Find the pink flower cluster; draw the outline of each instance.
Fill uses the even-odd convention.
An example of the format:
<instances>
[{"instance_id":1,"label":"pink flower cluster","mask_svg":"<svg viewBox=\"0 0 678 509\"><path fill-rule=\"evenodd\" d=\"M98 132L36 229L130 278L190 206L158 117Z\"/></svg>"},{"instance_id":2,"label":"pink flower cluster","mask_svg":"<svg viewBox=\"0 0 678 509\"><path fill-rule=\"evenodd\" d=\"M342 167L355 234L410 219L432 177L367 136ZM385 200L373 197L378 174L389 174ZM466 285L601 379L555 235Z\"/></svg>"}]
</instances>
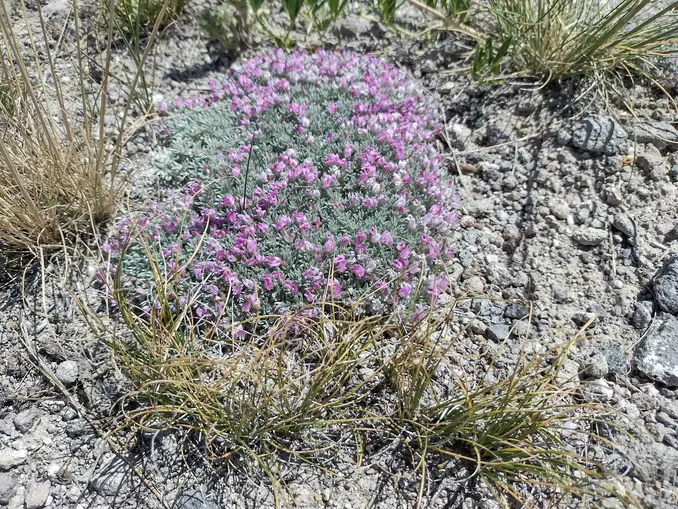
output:
<instances>
[{"instance_id":1,"label":"pink flower cluster","mask_svg":"<svg viewBox=\"0 0 678 509\"><path fill-rule=\"evenodd\" d=\"M435 303L448 286L443 263L453 256L448 233L456 224L457 194L433 141L439 129L437 106L418 91L414 82L393 66L375 58L347 52L285 53L277 50L250 60L220 83L212 82L210 94L174 101L174 111L182 110L181 120L166 120L168 155L184 184L180 199L164 202L134 226L144 242L140 242L129 221L120 225L120 234L105 245L115 263L125 251L122 269L126 283L142 290L137 296L147 311L154 304L151 272L144 244L157 254L168 278L177 283L173 297L177 306L193 305L195 317L230 321L261 313L279 312L329 299L369 303L368 310L377 312L398 307L421 311L423 304Z\"/></svg>"}]
</instances>

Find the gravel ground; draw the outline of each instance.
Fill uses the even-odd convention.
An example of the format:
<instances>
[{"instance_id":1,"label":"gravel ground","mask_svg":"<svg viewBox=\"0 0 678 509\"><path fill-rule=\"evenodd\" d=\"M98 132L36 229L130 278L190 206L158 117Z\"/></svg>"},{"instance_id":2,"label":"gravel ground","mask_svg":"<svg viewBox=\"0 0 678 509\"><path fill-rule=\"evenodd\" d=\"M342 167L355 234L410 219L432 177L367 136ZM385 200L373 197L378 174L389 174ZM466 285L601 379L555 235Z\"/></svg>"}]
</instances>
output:
<instances>
[{"instance_id":1,"label":"gravel ground","mask_svg":"<svg viewBox=\"0 0 678 509\"><path fill-rule=\"evenodd\" d=\"M610 438L622 447L620 451L573 436L571 443L621 475L621 486L648 508L678 507L678 152L677 109L662 93L642 85L629 86L623 93L634 114L613 98L606 102L586 83L540 89L526 82L495 87L474 85L461 70L464 44L451 38L430 45L400 40L369 20L348 17L331 30L328 43L376 53L408 70L446 106L446 130L439 143L448 152L450 171L457 173L463 208L459 227L453 234L458 253L449 278L455 295L480 295L459 308L462 315L479 317L467 340L471 348L495 348L508 336L509 349L538 352L566 342L592 320L565 367L566 373L582 378L582 397L612 405L618 412L613 421L628 425L632 436L612 430ZM111 427L102 419L126 387L110 356L81 319L74 296L98 309L100 300L92 288L95 259L81 255L67 261L59 255L47 261L46 286L28 270L22 300L18 296L20 273L7 268L0 303L0 376L0 506L36 508L177 507L183 508L274 507L268 480L255 472L218 469L198 460L198 451L179 460L177 438L171 434L125 436L125 441L104 434ZM286 483L283 506L313 508L414 507L419 487L398 450L384 450L374 455L373 465L356 468L349 451L337 454L332 463L334 477L302 464L289 464L281 474ZM224 71L226 60L209 51L194 21L172 27L163 37L155 58L158 95L168 99L197 90ZM423 507L493 508L497 505L482 486L459 482L470 474L462 469L436 476L427 484ZM146 199L153 188L152 160L157 154L151 129L141 129L127 147L126 167L139 169L129 196ZM58 26L68 20L68 3L57 0L50 3L50 21ZM568 507L535 493L530 507ZM109 92L110 103L117 104L122 95L114 86ZM608 508L623 507L614 498L598 502ZM43 360L39 370L23 342ZM121 54L114 63L118 70L130 67ZM534 307L530 327L526 318L529 303ZM71 395L69 401L55 385Z\"/></svg>"}]
</instances>

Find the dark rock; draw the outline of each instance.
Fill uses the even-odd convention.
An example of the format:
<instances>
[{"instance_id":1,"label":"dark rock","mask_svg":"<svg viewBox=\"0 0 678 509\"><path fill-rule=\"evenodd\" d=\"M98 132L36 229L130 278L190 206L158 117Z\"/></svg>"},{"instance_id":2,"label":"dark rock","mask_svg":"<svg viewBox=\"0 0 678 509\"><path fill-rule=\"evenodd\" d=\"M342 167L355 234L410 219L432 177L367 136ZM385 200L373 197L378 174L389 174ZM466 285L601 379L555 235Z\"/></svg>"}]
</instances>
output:
<instances>
[{"instance_id":1,"label":"dark rock","mask_svg":"<svg viewBox=\"0 0 678 509\"><path fill-rule=\"evenodd\" d=\"M636 152L635 162L638 167L645 171L652 171L663 166L665 162L663 156L655 146L651 145L648 145L640 149Z\"/></svg>"},{"instance_id":2,"label":"dark rock","mask_svg":"<svg viewBox=\"0 0 678 509\"><path fill-rule=\"evenodd\" d=\"M678 312L678 254L673 254L667 259L662 267L655 276L652 285L655 301L660 310L676 315Z\"/></svg>"},{"instance_id":3,"label":"dark rock","mask_svg":"<svg viewBox=\"0 0 678 509\"><path fill-rule=\"evenodd\" d=\"M66 433L69 437L74 438L82 436L86 434L90 431L89 427L87 423L84 419L75 419L68 422L66 426Z\"/></svg>"},{"instance_id":4,"label":"dark rock","mask_svg":"<svg viewBox=\"0 0 678 509\"><path fill-rule=\"evenodd\" d=\"M668 386L678 386L678 318L668 313L661 313L656 317L655 324L648 332L644 340L634 354L634 363L637 370L648 378Z\"/></svg>"},{"instance_id":5,"label":"dark rock","mask_svg":"<svg viewBox=\"0 0 678 509\"><path fill-rule=\"evenodd\" d=\"M608 155L615 155L624 153L626 151L628 135L613 116L595 115L585 119L574 128L572 132L571 144L579 149L594 153L600 153Z\"/></svg>"},{"instance_id":6,"label":"dark rock","mask_svg":"<svg viewBox=\"0 0 678 509\"><path fill-rule=\"evenodd\" d=\"M576 325L583 327L587 323L598 315L596 313L584 312L577 312L572 315L572 318ZM588 327L594 327L597 323L599 319L595 319Z\"/></svg>"},{"instance_id":7,"label":"dark rock","mask_svg":"<svg viewBox=\"0 0 678 509\"><path fill-rule=\"evenodd\" d=\"M485 127L484 132L479 140L482 145L489 146L494 146L508 141L510 137L508 132L502 127L498 125L494 124L490 124Z\"/></svg>"},{"instance_id":8,"label":"dark rock","mask_svg":"<svg viewBox=\"0 0 678 509\"><path fill-rule=\"evenodd\" d=\"M505 316L511 319L520 319L524 318L529 314L530 310L529 306L521 303L514 302L508 305L505 310Z\"/></svg>"},{"instance_id":9,"label":"dark rock","mask_svg":"<svg viewBox=\"0 0 678 509\"><path fill-rule=\"evenodd\" d=\"M616 343L611 343L604 348L603 353L607 362L608 370L608 374L614 374L627 375L629 370L626 354L622 346Z\"/></svg>"}]
</instances>

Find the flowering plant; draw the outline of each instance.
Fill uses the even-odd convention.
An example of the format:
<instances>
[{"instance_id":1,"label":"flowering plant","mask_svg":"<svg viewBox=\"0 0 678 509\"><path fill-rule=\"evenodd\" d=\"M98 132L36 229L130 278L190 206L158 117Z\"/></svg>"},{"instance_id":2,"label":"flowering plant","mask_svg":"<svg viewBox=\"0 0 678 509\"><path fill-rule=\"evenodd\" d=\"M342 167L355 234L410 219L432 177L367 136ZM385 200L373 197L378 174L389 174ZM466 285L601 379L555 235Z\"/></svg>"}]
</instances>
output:
<instances>
[{"instance_id":1,"label":"flowering plant","mask_svg":"<svg viewBox=\"0 0 678 509\"><path fill-rule=\"evenodd\" d=\"M190 307L198 319L234 322L256 314L279 313L305 305L314 314L313 303L330 300L367 303L368 313L436 301L448 285L443 264L453 253L447 243L448 233L456 224L457 193L433 142L438 130L436 103L416 92L416 84L398 69L374 57L324 51L283 54L279 49L250 60L219 84L212 81L210 94L175 101L163 125L166 141L164 169L170 189L164 202L152 206L152 212L135 223L124 221L105 247L126 288L135 288L138 302L147 311L156 304L158 271L174 288L167 297L177 309Z\"/></svg>"}]
</instances>

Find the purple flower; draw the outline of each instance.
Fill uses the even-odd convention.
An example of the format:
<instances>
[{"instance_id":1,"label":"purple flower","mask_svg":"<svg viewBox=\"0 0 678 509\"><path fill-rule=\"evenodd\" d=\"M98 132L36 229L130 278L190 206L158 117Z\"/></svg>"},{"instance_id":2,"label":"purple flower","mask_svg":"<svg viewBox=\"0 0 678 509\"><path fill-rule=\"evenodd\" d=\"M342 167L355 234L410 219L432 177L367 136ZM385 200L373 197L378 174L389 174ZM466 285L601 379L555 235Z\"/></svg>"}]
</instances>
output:
<instances>
[{"instance_id":1,"label":"purple flower","mask_svg":"<svg viewBox=\"0 0 678 509\"><path fill-rule=\"evenodd\" d=\"M299 293L299 289L297 285L293 282L289 280L284 281L284 286L293 294L291 295L295 295Z\"/></svg>"},{"instance_id":2,"label":"purple flower","mask_svg":"<svg viewBox=\"0 0 678 509\"><path fill-rule=\"evenodd\" d=\"M221 199L220 204L226 207L233 207L235 203L235 201L232 195L228 194Z\"/></svg>"},{"instance_id":3,"label":"purple flower","mask_svg":"<svg viewBox=\"0 0 678 509\"><path fill-rule=\"evenodd\" d=\"M384 297L388 296L389 292L389 287L387 283L383 281L376 281L375 286L378 291L382 297Z\"/></svg>"},{"instance_id":4,"label":"purple flower","mask_svg":"<svg viewBox=\"0 0 678 509\"><path fill-rule=\"evenodd\" d=\"M266 291L270 291L274 288L273 279L271 275L272 274L264 274L261 276L262 286Z\"/></svg>"},{"instance_id":5,"label":"purple flower","mask_svg":"<svg viewBox=\"0 0 678 509\"><path fill-rule=\"evenodd\" d=\"M358 264L355 264L350 267L350 270L356 277L361 278L365 275L365 269L362 265Z\"/></svg>"},{"instance_id":6,"label":"purple flower","mask_svg":"<svg viewBox=\"0 0 678 509\"><path fill-rule=\"evenodd\" d=\"M245 339L243 326L230 324L255 313L288 312L310 303L304 313L316 317L321 310L317 303L325 294L334 299L352 299L356 295L371 294L376 311L407 297L414 302L400 302L400 306L410 310L423 301L424 311L446 291L447 282L441 275L443 261L454 255L446 236L457 224L458 198L434 140L440 130L440 110L428 96L421 96L406 74L378 59L349 52L335 53L320 49L313 53L270 51L245 62L220 82L210 81L207 93L179 99L172 108L204 109L207 116L218 111L206 111L218 102L230 108L238 128L208 134L228 147L209 154L211 144L172 144L175 134L185 138L183 115L168 115L160 122L162 134L168 138L169 167L179 182L189 182L134 223L121 224L117 234L103 245L113 268L129 241L130 259L122 276L127 287L141 290L133 297L139 309L158 310L148 263L144 266L144 243L136 241L137 234L155 252L163 254L159 263L180 289L172 302L176 310L189 305L197 318L219 320L218 329ZM270 139L280 126L292 136L289 144ZM413 296L419 281L424 281L425 292ZM253 163L244 189L244 172L249 162ZM103 284L110 284L110 269L102 277ZM324 122L316 122L317 111L325 114ZM256 147L256 157L249 161L251 147ZM234 302L227 309L226 295Z\"/></svg>"},{"instance_id":7,"label":"purple flower","mask_svg":"<svg viewBox=\"0 0 678 509\"><path fill-rule=\"evenodd\" d=\"M328 233L325 242L323 246L323 251L326 253L331 253L335 250L335 245L334 236Z\"/></svg>"},{"instance_id":8,"label":"purple flower","mask_svg":"<svg viewBox=\"0 0 678 509\"><path fill-rule=\"evenodd\" d=\"M332 297L336 299L340 298L342 290L342 288L340 282L335 279L334 278L331 282L331 293Z\"/></svg>"},{"instance_id":9,"label":"purple flower","mask_svg":"<svg viewBox=\"0 0 678 509\"><path fill-rule=\"evenodd\" d=\"M347 268L347 260L345 256L344 255L341 255L334 257L334 270L340 273L346 272Z\"/></svg>"},{"instance_id":10,"label":"purple flower","mask_svg":"<svg viewBox=\"0 0 678 509\"><path fill-rule=\"evenodd\" d=\"M323 189L327 189L337 182L337 177L333 175L327 174L322 177L321 182L321 186Z\"/></svg>"},{"instance_id":11,"label":"purple flower","mask_svg":"<svg viewBox=\"0 0 678 509\"><path fill-rule=\"evenodd\" d=\"M244 328L241 324L237 324L233 329L232 333L234 338L241 340L245 339L246 335Z\"/></svg>"},{"instance_id":12,"label":"purple flower","mask_svg":"<svg viewBox=\"0 0 678 509\"><path fill-rule=\"evenodd\" d=\"M257 248L257 243L256 239L252 237L248 237L246 241L246 248L247 252L252 253L256 252Z\"/></svg>"},{"instance_id":13,"label":"purple flower","mask_svg":"<svg viewBox=\"0 0 678 509\"><path fill-rule=\"evenodd\" d=\"M255 305L257 303L258 299L256 295L255 294L251 294L246 297L246 298L244 303L242 307L242 311L245 313L249 313Z\"/></svg>"},{"instance_id":14,"label":"purple flower","mask_svg":"<svg viewBox=\"0 0 678 509\"><path fill-rule=\"evenodd\" d=\"M393 237L391 232L390 231L386 231L381 233L380 240L383 245L388 246L392 246L393 244Z\"/></svg>"},{"instance_id":15,"label":"purple flower","mask_svg":"<svg viewBox=\"0 0 678 509\"><path fill-rule=\"evenodd\" d=\"M408 283L402 283L398 291L398 296L402 298L409 296L412 290L412 285Z\"/></svg>"}]
</instances>

